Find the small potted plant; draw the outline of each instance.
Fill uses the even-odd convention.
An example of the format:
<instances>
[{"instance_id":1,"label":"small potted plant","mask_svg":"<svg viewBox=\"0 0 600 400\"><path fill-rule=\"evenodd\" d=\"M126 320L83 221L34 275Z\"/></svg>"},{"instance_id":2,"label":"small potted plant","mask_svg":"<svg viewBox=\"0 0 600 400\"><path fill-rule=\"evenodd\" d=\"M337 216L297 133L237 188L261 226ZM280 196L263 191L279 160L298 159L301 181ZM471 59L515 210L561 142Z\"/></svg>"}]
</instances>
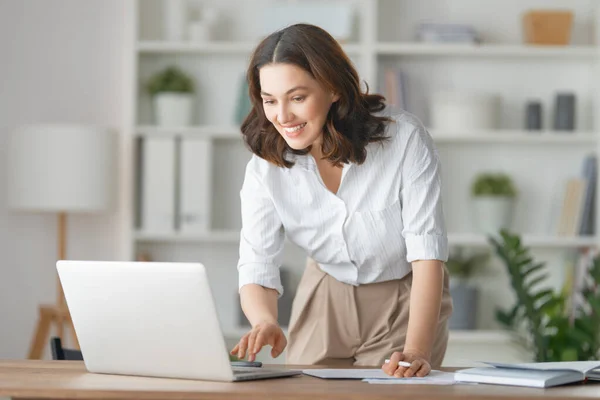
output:
<instances>
[{"instance_id":1,"label":"small potted plant","mask_svg":"<svg viewBox=\"0 0 600 400\"><path fill-rule=\"evenodd\" d=\"M516 190L512 180L507 174L499 173L482 173L477 176L471 187L473 204L474 221L479 230L487 235L497 235L503 229L509 229L513 218L514 209L516 194Z\"/></svg>"},{"instance_id":2,"label":"small potted plant","mask_svg":"<svg viewBox=\"0 0 600 400\"><path fill-rule=\"evenodd\" d=\"M449 328L457 330L468 330L475 329L478 299L479 295L477 287L471 283L472 277L482 272L486 266L489 259L490 253L486 251L469 253L465 251L463 247L456 247L451 253L446 263L450 276L450 290L454 308L453 313L449 320Z\"/></svg>"},{"instance_id":3,"label":"small potted plant","mask_svg":"<svg viewBox=\"0 0 600 400\"><path fill-rule=\"evenodd\" d=\"M192 115L194 86L193 79L176 66L171 66L151 76L147 84L147 89L152 97L154 108L156 124L160 126L188 126L192 124Z\"/></svg>"}]
</instances>

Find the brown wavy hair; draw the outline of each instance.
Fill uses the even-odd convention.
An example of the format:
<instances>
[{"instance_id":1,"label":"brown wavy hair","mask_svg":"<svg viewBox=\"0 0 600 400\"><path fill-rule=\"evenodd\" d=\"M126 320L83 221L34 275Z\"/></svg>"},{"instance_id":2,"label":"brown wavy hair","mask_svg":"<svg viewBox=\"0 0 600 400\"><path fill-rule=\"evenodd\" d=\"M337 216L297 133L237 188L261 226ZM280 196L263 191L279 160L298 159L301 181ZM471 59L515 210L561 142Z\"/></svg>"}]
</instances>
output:
<instances>
[{"instance_id":1,"label":"brown wavy hair","mask_svg":"<svg viewBox=\"0 0 600 400\"><path fill-rule=\"evenodd\" d=\"M298 66L306 71L321 84L324 89L339 95L339 100L332 104L323 127L322 155L336 166L350 162L361 164L366 160L366 145L372 142L381 142L387 139L384 135L388 118L374 115L385 108L385 97L375 94L361 91L359 77L350 60L336 40L324 30L316 26L307 24L296 24L275 32L264 39L256 48L251 57L246 77L248 84L252 108L240 127L247 147L256 155L278 166L289 168L295 164L285 156L289 153L305 155L312 149L295 150L289 147L284 139L265 115L261 95L259 72L263 66L275 63L284 63Z\"/></svg>"}]
</instances>

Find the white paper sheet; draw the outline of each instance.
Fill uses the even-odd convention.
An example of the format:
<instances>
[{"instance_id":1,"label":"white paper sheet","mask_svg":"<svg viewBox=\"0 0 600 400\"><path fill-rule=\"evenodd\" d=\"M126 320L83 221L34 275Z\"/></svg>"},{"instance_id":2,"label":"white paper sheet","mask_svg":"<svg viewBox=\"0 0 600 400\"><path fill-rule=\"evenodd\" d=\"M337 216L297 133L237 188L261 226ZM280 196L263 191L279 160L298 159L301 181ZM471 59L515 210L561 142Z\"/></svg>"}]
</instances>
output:
<instances>
[{"instance_id":1,"label":"white paper sheet","mask_svg":"<svg viewBox=\"0 0 600 400\"><path fill-rule=\"evenodd\" d=\"M393 377L388 375L380 369L307 369L302 371L306 375L313 376L324 379L359 379L371 383L404 384L426 384L449 385L454 384L454 373L435 370L425 377L399 378Z\"/></svg>"},{"instance_id":2,"label":"white paper sheet","mask_svg":"<svg viewBox=\"0 0 600 400\"><path fill-rule=\"evenodd\" d=\"M313 376L324 379L364 379L368 378L375 379L383 379L392 378L380 369L308 369L301 371L306 375Z\"/></svg>"},{"instance_id":3,"label":"white paper sheet","mask_svg":"<svg viewBox=\"0 0 600 400\"><path fill-rule=\"evenodd\" d=\"M374 384L410 384L441 385L455 385L454 374L455 373L432 370L427 376L423 377L399 378L393 378L389 377L385 379L364 379L363 381Z\"/></svg>"}]
</instances>

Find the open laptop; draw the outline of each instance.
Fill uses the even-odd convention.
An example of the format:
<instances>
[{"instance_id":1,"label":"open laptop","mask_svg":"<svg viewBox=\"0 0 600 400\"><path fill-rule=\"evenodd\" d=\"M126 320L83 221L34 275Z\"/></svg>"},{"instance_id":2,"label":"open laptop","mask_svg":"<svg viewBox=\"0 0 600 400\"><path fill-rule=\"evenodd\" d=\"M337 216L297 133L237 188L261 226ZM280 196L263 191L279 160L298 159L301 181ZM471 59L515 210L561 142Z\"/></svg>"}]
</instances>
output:
<instances>
[{"instance_id":1,"label":"open laptop","mask_svg":"<svg viewBox=\"0 0 600 400\"><path fill-rule=\"evenodd\" d=\"M66 298L87 370L91 372L130 375L224 381L241 381L299 375L302 371L241 367L232 367L216 311L205 268L201 263L116 262L90 261L57 261L57 270Z\"/></svg>"}]
</instances>

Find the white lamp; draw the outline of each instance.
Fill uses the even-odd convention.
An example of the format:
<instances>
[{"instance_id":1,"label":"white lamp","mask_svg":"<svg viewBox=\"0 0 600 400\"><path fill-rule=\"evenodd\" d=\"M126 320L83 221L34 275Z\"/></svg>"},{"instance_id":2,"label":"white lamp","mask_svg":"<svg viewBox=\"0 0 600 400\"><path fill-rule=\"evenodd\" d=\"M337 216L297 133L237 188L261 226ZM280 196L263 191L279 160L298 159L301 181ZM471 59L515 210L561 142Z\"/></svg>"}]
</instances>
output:
<instances>
[{"instance_id":1,"label":"white lamp","mask_svg":"<svg viewBox=\"0 0 600 400\"><path fill-rule=\"evenodd\" d=\"M114 136L110 130L93 126L54 124L25 126L13 132L9 140L8 155L8 204L11 209L29 212L49 212L58 214L58 259L66 259L66 213L96 213L108 210L112 204L114 181L114 156L116 152ZM51 327L54 322L58 329L58 337L63 338L63 327L66 322L70 328L77 347L77 340L64 299L62 288L58 281L56 305L40 305L38 325L29 352L29 358L40 359L48 341Z\"/></svg>"}]
</instances>

